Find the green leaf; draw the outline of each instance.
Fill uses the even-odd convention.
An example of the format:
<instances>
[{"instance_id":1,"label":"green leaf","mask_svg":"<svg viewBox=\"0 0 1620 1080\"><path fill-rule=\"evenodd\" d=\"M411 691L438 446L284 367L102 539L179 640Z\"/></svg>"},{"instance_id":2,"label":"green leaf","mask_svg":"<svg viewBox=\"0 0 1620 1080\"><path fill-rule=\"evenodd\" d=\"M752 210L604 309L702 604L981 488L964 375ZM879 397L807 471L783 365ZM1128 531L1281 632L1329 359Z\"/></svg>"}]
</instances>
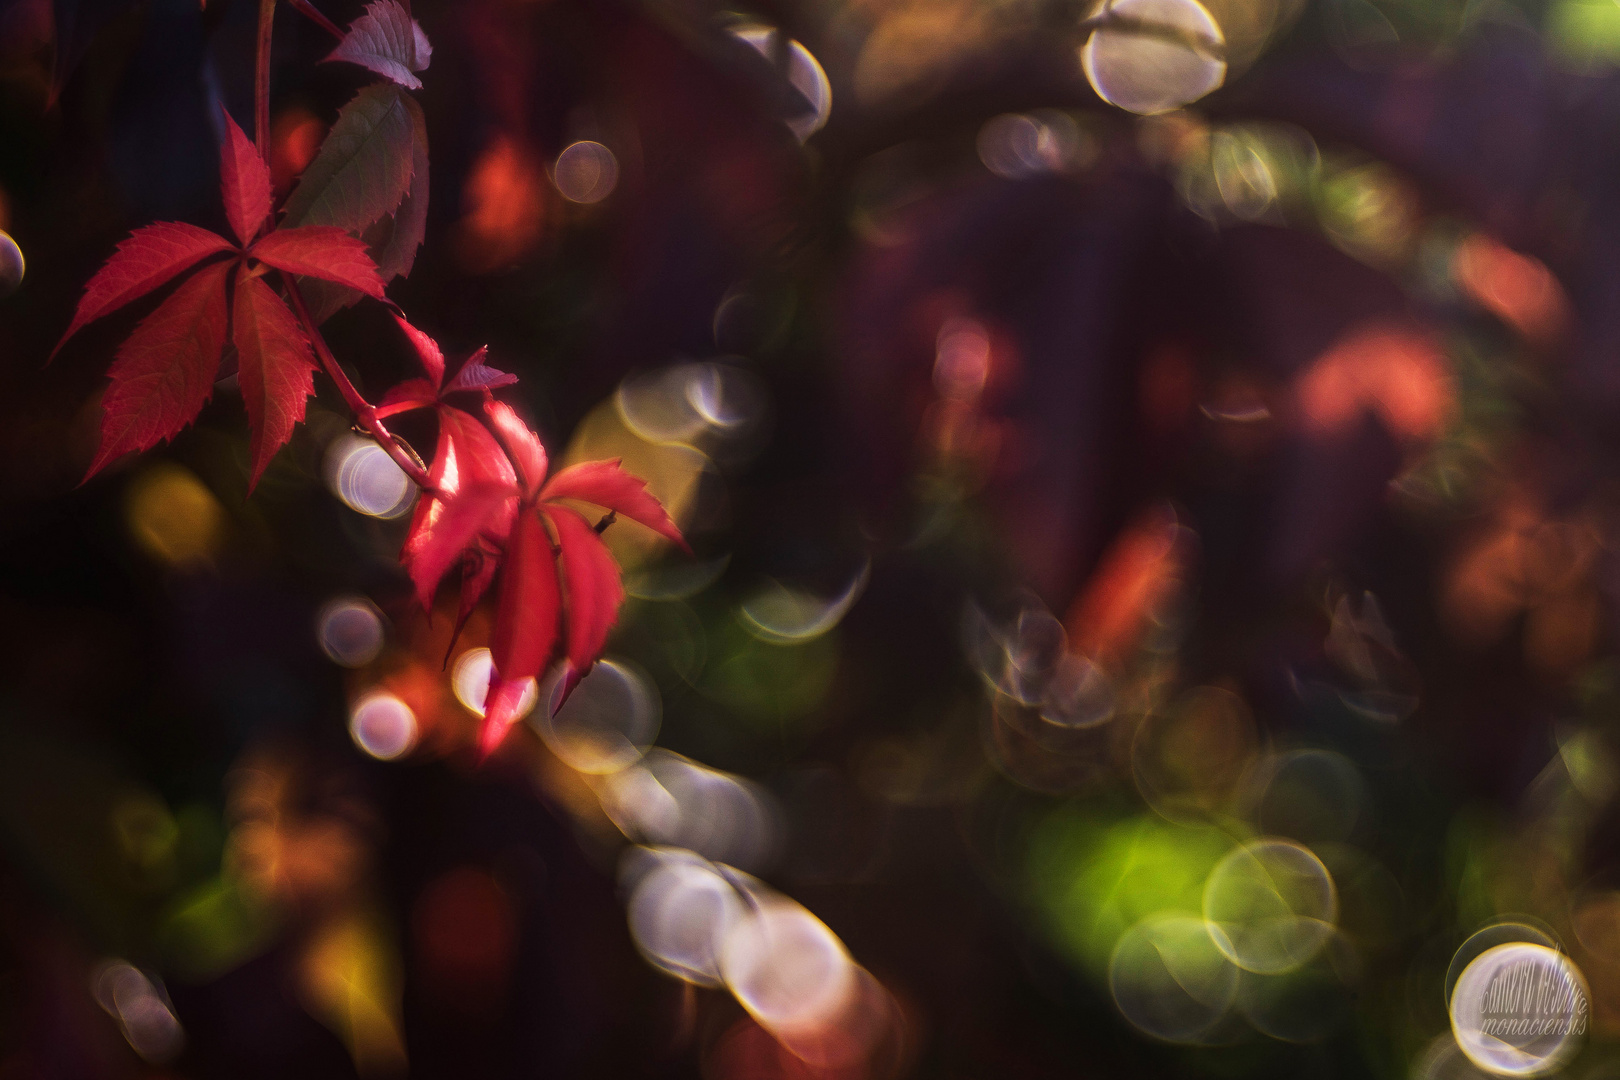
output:
<instances>
[{"instance_id":1,"label":"green leaf","mask_svg":"<svg viewBox=\"0 0 1620 1080\"><path fill-rule=\"evenodd\" d=\"M310 225L336 225L357 235L386 215L394 212L411 186L414 167L413 137L420 109L399 87L382 82L362 89L344 108L287 202L283 228Z\"/></svg>"},{"instance_id":2,"label":"green leaf","mask_svg":"<svg viewBox=\"0 0 1620 1080\"><path fill-rule=\"evenodd\" d=\"M393 212L385 215L366 228L361 235L384 281L409 274L425 233L429 183L429 156L425 118L414 98L401 94L412 123L412 174L408 192ZM319 323L358 301L362 293L328 282L303 277L300 284L313 318Z\"/></svg>"},{"instance_id":3,"label":"green leaf","mask_svg":"<svg viewBox=\"0 0 1620 1080\"><path fill-rule=\"evenodd\" d=\"M411 97L404 96L411 114L413 125L412 149L413 169L409 191L392 216L391 227L386 238L379 236L376 243L367 235L374 261L385 281L410 274L418 250L424 239L429 193L429 156L426 123L420 107Z\"/></svg>"}]
</instances>

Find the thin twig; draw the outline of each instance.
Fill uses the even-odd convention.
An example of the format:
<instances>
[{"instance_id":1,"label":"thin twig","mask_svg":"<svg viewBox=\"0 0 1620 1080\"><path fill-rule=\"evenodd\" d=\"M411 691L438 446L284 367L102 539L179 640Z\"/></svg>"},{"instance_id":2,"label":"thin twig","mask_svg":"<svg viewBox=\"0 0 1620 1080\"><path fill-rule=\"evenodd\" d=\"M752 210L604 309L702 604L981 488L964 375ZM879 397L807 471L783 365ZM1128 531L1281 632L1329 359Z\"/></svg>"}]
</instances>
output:
<instances>
[{"instance_id":1,"label":"thin twig","mask_svg":"<svg viewBox=\"0 0 1620 1080\"><path fill-rule=\"evenodd\" d=\"M255 143L263 159L268 163L271 155L269 113L270 66L274 16L276 0L260 0L255 73Z\"/></svg>"},{"instance_id":2,"label":"thin twig","mask_svg":"<svg viewBox=\"0 0 1620 1080\"><path fill-rule=\"evenodd\" d=\"M344 36L343 31L333 23L307 0L288 0L294 9L310 19L340 41Z\"/></svg>"},{"instance_id":3,"label":"thin twig","mask_svg":"<svg viewBox=\"0 0 1620 1080\"><path fill-rule=\"evenodd\" d=\"M374 407L360 394L334 357L314 321L292 275L282 274L294 310L302 323L326 374L335 382L356 420L394 460L412 481L425 492L432 493L435 487L419 457L409 445L388 430Z\"/></svg>"}]
</instances>

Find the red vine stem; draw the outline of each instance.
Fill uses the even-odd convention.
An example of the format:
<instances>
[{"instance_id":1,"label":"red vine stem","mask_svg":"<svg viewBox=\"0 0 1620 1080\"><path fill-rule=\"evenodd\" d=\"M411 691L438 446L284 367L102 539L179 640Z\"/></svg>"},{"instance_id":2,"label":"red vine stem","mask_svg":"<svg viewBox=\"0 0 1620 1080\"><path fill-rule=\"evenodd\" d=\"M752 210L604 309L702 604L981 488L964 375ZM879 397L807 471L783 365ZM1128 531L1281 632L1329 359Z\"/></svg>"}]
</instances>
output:
<instances>
[{"instance_id":1,"label":"red vine stem","mask_svg":"<svg viewBox=\"0 0 1620 1080\"><path fill-rule=\"evenodd\" d=\"M423 465L406 445L388 430L375 407L365 400L343 370L325 342L292 276L284 274L283 279L292 305L304 328L326 373L336 384L356 419L416 485L425 492L431 493L436 489Z\"/></svg>"},{"instance_id":2,"label":"red vine stem","mask_svg":"<svg viewBox=\"0 0 1620 1080\"><path fill-rule=\"evenodd\" d=\"M274 16L276 0L260 0L255 73L255 143L264 161L268 164L271 156L269 115L270 58Z\"/></svg>"}]
</instances>

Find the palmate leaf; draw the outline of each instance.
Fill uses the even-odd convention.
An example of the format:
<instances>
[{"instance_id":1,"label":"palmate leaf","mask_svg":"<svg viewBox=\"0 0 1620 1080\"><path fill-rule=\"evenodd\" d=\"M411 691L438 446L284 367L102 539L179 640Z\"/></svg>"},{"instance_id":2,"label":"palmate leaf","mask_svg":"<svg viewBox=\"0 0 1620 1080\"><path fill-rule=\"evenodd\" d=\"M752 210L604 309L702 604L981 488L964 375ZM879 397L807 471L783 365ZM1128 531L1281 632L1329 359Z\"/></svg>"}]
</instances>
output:
<instances>
[{"instance_id":1,"label":"palmate leaf","mask_svg":"<svg viewBox=\"0 0 1620 1080\"><path fill-rule=\"evenodd\" d=\"M412 73L425 70L430 62L432 49L420 27L402 6L392 0L378 0L368 6L362 16L354 21L326 62L344 61L360 65L401 85L413 89L421 89L421 81Z\"/></svg>"},{"instance_id":2,"label":"palmate leaf","mask_svg":"<svg viewBox=\"0 0 1620 1080\"><path fill-rule=\"evenodd\" d=\"M314 362L309 341L287 306L264 281L244 269L238 272L232 323L232 339L239 353L238 378L250 425L250 492L256 485L272 457L288 441L295 425L304 419L307 398L313 391Z\"/></svg>"},{"instance_id":3,"label":"palmate leaf","mask_svg":"<svg viewBox=\"0 0 1620 1080\"><path fill-rule=\"evenodd\" d=\"M234 250L233 244L213 232L180 222L160 222L140 229L119 244L114 254L87 284L71 324L51 354L53 358L69 338L85 325L145 295L209 256Z\"/></svg>"},{"instance_id":4,"label":"palmate leaf","mask_svg":"<svg viewBox=\"0 0 1620 1080\"><path fill-rule=\"evenodd\" d=\"M120 348L108 373L112 383L102 400L101 444L86 474L86 481L123 453L143 451L174 437L195 418L211 395L227 333L226 284L229 263L204 268L185 282L137 327Z\"/></svg>"}]
</instances>

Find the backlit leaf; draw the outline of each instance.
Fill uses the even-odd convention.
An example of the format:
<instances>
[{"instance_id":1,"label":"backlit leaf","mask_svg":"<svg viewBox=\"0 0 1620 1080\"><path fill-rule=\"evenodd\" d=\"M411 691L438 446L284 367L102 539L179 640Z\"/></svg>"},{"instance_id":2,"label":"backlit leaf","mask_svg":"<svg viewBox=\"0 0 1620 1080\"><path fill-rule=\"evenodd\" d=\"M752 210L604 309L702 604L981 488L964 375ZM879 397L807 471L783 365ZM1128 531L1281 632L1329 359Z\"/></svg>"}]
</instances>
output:
<instances>
[{"instance_id":1,"label":"backlit leaf","mask_svg":"<svg viewBox=\"0 0 1620 1080\"><path fill-rule=\"evenodd\" d=\"M566 592L567 666L552 711L560 707L600 654L624 598L619 566L597 532L582 515L569 507L551 506L544 511L556 531L561 554L562 575Z\"/></svg>"},{"instance_id":2,"label":"backlit leaf","mask_svg":"<svg viewBox=\"0 0 1620 1080\"><path fill-rule=\"evenodd\" d=\"M591 503L614 511L622 516L654 530L690 553L690 548L660 502L646 490L645 482L623 470L618 459L582 463L563 469L548 482L540 495L543 500L572 499Z\"/></svg>"},{"instance_id":3,"label":"backlit leaf","mask_svg":"<svg viewBox=\"0 0 1620 1080\"><path fill-rule=\"evenodd\" d=\"M516 375L489 367L484 361L487 356L487 347L481 347L467 359L445 388L446 393L462 391L490 390L518 383Z\"/></svg>"},{"instance_id":4,"label":"backlit leaf","mask_svg":"<svg viewBox=\"0 0 1620 1080\"><path fill-rule=\"evenodd\" d=\"M486 754L496 746L515 717L526 679L537 677L549 660L556 643L561 599L555 560L548 536L536 513L521 512L513 528L502 570L496 615L490 645L493 662L481 747Z\"/></svg>"},{"instance_id":5,"label":"backlit leaf","mask_svg":"<svg viewBox=\"0 0 1620 1080\"><path fill-rule=\"evenodd\" d=\"M431 610L434 595L442 578L469 548L473 547L480 534L500 510L503 503L515 495L511 486L487 480L473 480L463 484L456 493L441 499L442 507L415 543L410 568L410 575L416 587L418 599L426 610Z\"/></svg>"},{"instance_id":6,"label":"backlit leaf","mask_svg":"<svg viewBox=\"0 0 1620 1080\"><path fill-rule=\"evenodd\" d=\"M102 401L101 443L85 477L88 479L123 453L143 451L172 438L192 421L210 397L227 333L225 288L228 263L205 268L184 283L139 325L120 347L108 373L112 383Z\"/></svg>"},{"instance_id":7,"label":"backlit leaf","mask_svg":"<svg viewBox=\"0 0 1620 1080\"><path fill-rule=\"evenodd\" d=\"M485 402L485 410L518 471L526 495L532 498L544 480L548 467L547 455L538 438L507 404L492 399Z\"/></svg>"}]
</instances>

